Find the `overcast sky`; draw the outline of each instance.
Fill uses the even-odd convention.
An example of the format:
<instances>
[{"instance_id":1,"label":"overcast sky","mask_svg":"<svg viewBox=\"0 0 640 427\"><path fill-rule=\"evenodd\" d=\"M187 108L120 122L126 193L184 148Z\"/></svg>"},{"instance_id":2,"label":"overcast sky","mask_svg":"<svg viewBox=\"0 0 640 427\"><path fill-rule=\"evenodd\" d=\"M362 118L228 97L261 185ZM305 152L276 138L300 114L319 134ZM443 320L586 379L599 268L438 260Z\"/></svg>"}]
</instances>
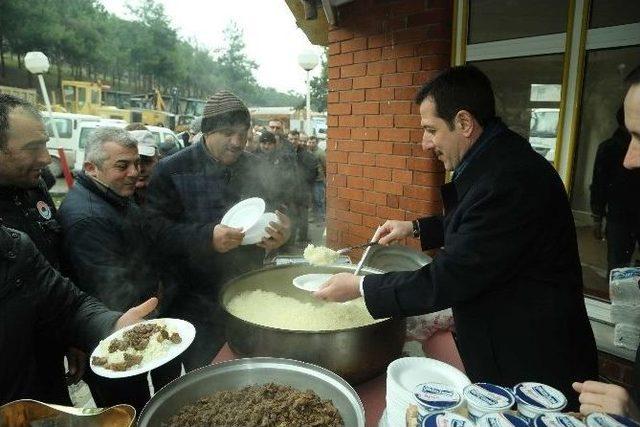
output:
<instances>
[{"instance_id":1,"label":"overcast sky","mask_svg":"<svg viewBox=\"0 0 640 427\"><path fill-rule=\"evenodd\" d=\"M297 63L297 55L305 49L312 49L321 55L323 48L312 45L301 30L296 25L295 20L284 0L155 0L164 5L166 14L181 38L196 40L199 46L215 49L223 47L224 43L222 32L229 21L234 20L243 31L247 56L256 62L259 67L254 73L260 85L273 87L282 91L294 90L302 94L306 93L305 84L305 73ZM129 18L126 4L137 0L99 0L107 10L125 19ZM312 70L312 76L318 75L320 66Z\"/></svg>"}]
</instances>

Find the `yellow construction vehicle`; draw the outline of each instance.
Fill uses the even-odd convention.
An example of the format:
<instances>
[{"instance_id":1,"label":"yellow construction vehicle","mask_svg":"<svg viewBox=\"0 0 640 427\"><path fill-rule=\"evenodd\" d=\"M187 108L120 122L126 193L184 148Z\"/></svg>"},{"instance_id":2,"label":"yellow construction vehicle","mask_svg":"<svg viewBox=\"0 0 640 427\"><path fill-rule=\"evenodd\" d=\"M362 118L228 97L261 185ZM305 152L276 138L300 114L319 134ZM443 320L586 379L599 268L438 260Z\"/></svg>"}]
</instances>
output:
<instances>
[{"instance_id":1,"label":"yellow construction vehicle","mask_svg":"<svg viewBox=\"0 0 640 427\"><path fill-rule=\"evenodd\" d=\"M163 126L171 128L175 128L175 115L167 112L146 108L132 108L131 94L127 92L115 91L110 90L110 87L93 82L62 80L63 105L65 110L69 112L95 115L104 118L125 120L130 123L139 122L146 124Z\"/></svg>"}]
</instances>

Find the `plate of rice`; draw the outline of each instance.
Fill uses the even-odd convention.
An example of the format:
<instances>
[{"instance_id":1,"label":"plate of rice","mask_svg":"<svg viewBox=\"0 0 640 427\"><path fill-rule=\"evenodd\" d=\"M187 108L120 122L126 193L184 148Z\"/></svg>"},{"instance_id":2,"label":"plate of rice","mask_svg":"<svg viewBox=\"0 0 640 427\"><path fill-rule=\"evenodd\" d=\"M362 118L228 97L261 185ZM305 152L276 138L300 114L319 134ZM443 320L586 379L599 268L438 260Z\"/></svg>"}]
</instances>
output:
<instances>
[{"instance_id":1,"label":"plate of rice","mask_svg":"<svg viewBox=\"0 0 640 427\"><path fill-rule=\"evenodd\" d=\"M147 372L164 364L173 359L189 347L195 336L195 327L190 323L180 319L165 318L148 320L120 329L101 341L91 355L90 360L91 369L98 375L109 378L120 378L134 376Z\"/></svg>"}]
</instances>

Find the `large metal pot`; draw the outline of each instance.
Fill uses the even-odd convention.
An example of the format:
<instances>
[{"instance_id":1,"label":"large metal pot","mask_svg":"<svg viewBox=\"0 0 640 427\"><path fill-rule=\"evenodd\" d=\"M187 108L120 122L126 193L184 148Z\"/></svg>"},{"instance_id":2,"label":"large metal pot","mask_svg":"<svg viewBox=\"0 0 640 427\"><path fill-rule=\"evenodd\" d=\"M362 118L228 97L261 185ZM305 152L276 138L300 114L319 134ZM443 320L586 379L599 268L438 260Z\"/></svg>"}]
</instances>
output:
<instances>
[{"instance_id":1,"label":"large metal pot","mask_svg":"<svg viewBox=\"0 0 640 427\"><path fill-rule=\"evenodd\" d=\"M321 399L330 399L342 416L345 426L365 427L365 415L363 405L355 391L342 379L333 373L317 366L293 360L270 358L248 358L219 363L195 370L173 381L156 393L143 410L138 421L138 427L151 427L160 426L172 416L178 413L182 407L193 403L202 397L224 390L237 390L245 386L266 384L270 382L293 387L299 390L313 390Z\"/></svg>"},{"instance_id":2,"label":"large metal pot","mask_svg":"<svg viewBox=\"0 0 640 427\"><path fill-rule=\"evenodd\" d=\"M405 338L406 322L404 318L392 318L366 326L332 331L300 331L279 329L250 323L227 312L226 331L227 342L235 354L245 357L266 356L288 358L316 364L331 370L346 379L350 384L358 384L374 377L385 370L388 364L400 356ZM268 290L282 295L296 298L302 301L313 301L314 297L309 293L296 288L292 284L293 278L302 274L315 273L326 273L353 272L355 267L351 265L338 265L322 267L316 267L304 264L271 267L253 271L237 277L224 285L220 293L220 303L225 310L230 299L241 292L256 289ZM364 269L362 274L377 273L377 270Z\"/></svg>"}]
</instances>

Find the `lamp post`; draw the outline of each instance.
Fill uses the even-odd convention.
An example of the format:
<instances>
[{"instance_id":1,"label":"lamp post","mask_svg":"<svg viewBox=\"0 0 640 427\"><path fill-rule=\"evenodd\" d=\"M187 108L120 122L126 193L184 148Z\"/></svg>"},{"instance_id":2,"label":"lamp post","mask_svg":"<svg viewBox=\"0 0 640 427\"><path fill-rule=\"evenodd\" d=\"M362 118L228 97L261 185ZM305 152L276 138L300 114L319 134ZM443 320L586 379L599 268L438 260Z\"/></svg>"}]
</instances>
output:
<instances>
[{"instance_id":1,"label":"lamp post","mask_svg":"<svg viewBox=\"0 0 640 427\"><path fill-rule=\"evenodd\" d=\"M312 50L308 50L302 52L298 57L298 63L306 72L306 87L307 91L306 98L306 121L305 126L307 135L311 135L311 118L310 95L310 71L314 69L317 65L319 61L317 56Z\"/></svg>"},{"instance_id":2,"label":"lamp post","mask_svg":"<svg viewBox=\"0 0 640 427\"><path fill-rule=\"evenodd\" d=\"M47 57L44 53L37 51L31 51L26 54L24 58L24 63L29 72L37 76L42 94L47 110L50 124L57 142L60 142L58 131L52 115L52 110L48 94L43 76L49 69L50 65ZM69 189L73 184L73 179L69 170L64 151L62 148L58 148L58 153L60 157L60 162L63 174L68 187Z\"/></svg>"}]
</instances>

